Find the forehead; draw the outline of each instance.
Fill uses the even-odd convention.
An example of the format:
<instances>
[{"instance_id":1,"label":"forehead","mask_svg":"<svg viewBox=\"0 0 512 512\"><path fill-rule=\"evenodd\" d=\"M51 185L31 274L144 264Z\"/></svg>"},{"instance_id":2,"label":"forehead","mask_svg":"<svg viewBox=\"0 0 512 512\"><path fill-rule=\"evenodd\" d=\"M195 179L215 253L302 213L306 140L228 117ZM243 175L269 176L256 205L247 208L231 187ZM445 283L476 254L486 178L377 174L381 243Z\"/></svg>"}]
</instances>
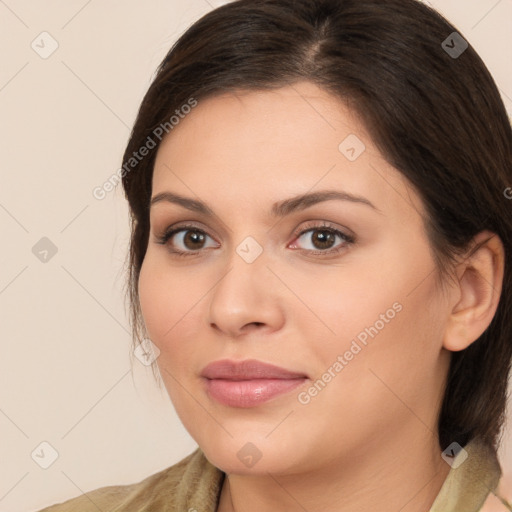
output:
<instances>
[{"instance_id":1,"label":"forehead","mask_svg":"<svg viewBox=\"0 0 512 512\"><path fill-rule=\"evenodd\" d=\"M303 82L270 91L246 91L221 95L203 100L173 128L160 145L155 164L153 180L153 195L169 190L199 196L209 201L231 201L233 205L253 201L260 205L319 188L331 188L365 196L380 209L403 215L405 210L411 209L412 200L416 209L421 208L418 198L401 173L388 164L373 143L357 113L349 109L345 103L309 82Z\"/></svg>"}]
</instances>

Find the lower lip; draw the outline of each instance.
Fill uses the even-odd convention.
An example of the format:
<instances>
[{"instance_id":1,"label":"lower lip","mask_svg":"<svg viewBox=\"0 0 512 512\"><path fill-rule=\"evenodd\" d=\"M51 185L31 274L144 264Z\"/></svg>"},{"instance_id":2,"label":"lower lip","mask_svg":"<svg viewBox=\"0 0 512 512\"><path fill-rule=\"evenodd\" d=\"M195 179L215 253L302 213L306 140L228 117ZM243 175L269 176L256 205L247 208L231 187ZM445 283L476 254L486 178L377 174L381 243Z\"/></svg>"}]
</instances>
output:
<instances>
[{"instance_id":1,"label":"lower lip","mask_svg":"<svg viewBox=\"0 0 512 512\"><path fill-rule=\"evenodd\" d=\"M266 402L277 396L288 392L303 384L307 378L298 378L294 379L270 379L238 380L240 381L217 379L206 379L206 385L208 393L212 398L224 405L242 408L248 408L256 406Z\"/></svg>"}]
</instances>

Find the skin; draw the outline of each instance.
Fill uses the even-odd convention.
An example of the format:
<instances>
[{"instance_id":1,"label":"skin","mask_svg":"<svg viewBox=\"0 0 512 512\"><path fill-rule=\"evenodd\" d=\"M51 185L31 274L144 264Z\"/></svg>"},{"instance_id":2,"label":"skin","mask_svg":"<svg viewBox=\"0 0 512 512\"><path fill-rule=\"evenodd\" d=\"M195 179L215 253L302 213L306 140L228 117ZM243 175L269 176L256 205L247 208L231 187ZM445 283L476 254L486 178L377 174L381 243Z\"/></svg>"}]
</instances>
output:
<instances>
[{"instance_id":1,"label":"skin","mask_svg":"<svg viewBox=\"0 0 512 512\"><path fill-rule=\"evenodd\" d=\"M139 281L140 303L149 337L161 351L157 363L168 392L183 423L211 463L227 473L218 511L340 511L423 512L429 509L451 468L441 459L437 431L437 419L452 350L463 350L485 330L496 311L503 272L502 244L496 236L457 267L454 281L441 288L435 280L436 269L424 227L424 204L405 178L383 159L358 117L342 102L307 81L273 91L226 94L201 101L161 143L155 164L152 193L172 192L205 202L216 214L211 218L170 202L156 202L150 210L151 231ZM309 375L305 385L249 410L223 405L209 397L199 374L208 363L222 359L255 359ZM397 302L402 308L307 405L297 399L350 348L357 335L374 324ZM272 203L319 190L345 191L365 198L376 207L350 201L328 200L278 219L270 215ZM207 233L203 246L183 243L183 231L164 245L157 241L167 228L186 221ZM357 237L349 246L338 236L327 249L314 240L322 228L299 234L326 221L333 227ZM337 147L350 134L355 134L367 147L355 161L349 161ZM249 264L235 250L250 235L264 251ZM261 459L249 469L236 454L249 441L261 452ZM170 252L173 247L194 254L183 258ZM328 255L311 254L338 248L342 250ZM487 239L484 232L476 241Z\"/></svg>"}]
</instances>

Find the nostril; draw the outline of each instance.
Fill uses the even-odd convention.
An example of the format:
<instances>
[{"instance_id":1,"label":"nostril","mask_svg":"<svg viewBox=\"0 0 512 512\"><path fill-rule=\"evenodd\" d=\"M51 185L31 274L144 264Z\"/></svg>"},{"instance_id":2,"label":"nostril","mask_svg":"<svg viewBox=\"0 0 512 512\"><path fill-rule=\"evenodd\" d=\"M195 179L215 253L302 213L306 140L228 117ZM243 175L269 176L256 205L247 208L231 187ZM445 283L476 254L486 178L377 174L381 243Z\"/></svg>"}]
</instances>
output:
<instances>
[{"instance_id":1,"label":"nostril","mask_svg":"<svg viewBox=\"0 0 512 512\"><path fill-rule=\"evenodd\" d=\"M248 329L252 327L257 327L265 325L263 322L253 322L246 324L244 327L244 329Z\"/></svg>"}]
</instances>

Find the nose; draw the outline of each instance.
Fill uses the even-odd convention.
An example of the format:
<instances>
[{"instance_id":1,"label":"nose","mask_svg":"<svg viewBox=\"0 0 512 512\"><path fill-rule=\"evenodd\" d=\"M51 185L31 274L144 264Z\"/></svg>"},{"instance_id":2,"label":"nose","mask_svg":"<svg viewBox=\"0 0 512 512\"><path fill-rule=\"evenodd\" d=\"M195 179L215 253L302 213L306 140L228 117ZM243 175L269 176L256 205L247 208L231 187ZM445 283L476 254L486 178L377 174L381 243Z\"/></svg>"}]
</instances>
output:
<instances>
[{"instance_id":1,"label":"nose","mask_svg":"<svg viewBox=\"0 0 512 512\"><path fill-rule=\"evenodd\" d=\"M209 324L214 329L230 338L238 338L251 332L269 333L278 330L283 326L285 319L284 311L285 297L279 281L267 266L268 262L264 251L253 263L247 263L235 251L227 264L224 274L208 296L210 300L209 309Z\"/></svg>"}]
</instances>

